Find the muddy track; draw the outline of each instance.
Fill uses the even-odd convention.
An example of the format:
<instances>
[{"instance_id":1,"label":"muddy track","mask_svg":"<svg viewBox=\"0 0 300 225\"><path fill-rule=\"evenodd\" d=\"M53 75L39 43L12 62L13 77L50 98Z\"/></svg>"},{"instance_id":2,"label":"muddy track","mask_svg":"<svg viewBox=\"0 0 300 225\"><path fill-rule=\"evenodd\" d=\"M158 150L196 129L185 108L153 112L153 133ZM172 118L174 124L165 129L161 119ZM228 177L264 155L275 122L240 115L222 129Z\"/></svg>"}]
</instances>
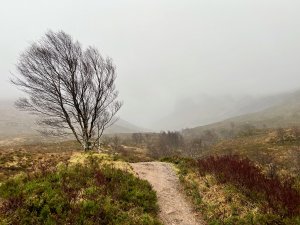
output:
<instances>
[{"instance_id":1,"label":"muddy track","mask_svg":"<svg viewBox=\"0 0 300 225\"><path fill-rule=\"evenodd\" d=\"M153 187L153 188L157 193L158 198L158 202L160 209L159 215L162 222L166 225L203 225L205 224L200 218L195 215L192 208L186 199L184 195L180 189L180 183L178 177L173 169L171 164L162 162L144 162L140 163L132 163L131 165L140 178L143 179L148 180Z\"/></svg>"}]
</instances>

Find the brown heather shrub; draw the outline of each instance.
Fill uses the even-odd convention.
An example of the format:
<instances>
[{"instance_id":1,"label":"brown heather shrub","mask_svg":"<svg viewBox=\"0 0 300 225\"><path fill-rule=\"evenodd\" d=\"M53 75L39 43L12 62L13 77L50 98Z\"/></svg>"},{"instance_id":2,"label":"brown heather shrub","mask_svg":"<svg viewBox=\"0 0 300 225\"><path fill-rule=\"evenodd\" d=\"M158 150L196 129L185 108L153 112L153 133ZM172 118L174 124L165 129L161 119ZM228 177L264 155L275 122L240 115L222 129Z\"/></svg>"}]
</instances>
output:
<instances>
[{"instance_id":1,"label":"brown heather shrub","mask_svg":"<svg viewBox=\"0 0 300 225\"><path fill-rule=\"evenodd\" d=\"M262 173L261 169L255 165L252 161L247 158L243 158L237 155L226 155L222 156L210 156L204 159L200 159L196 162L201 176L207 173L211 173L215 175L220 182L225 183L227 182L235 185L246 191L250 196L254 196L257 198L261 197L268 202L269 207L276 213L283 216L292 216L299 215L300 211L300 194L293 187L293 180L289 179L285 181L280 181L278 177L268 177Z\"/></svg>"}]
</instances>

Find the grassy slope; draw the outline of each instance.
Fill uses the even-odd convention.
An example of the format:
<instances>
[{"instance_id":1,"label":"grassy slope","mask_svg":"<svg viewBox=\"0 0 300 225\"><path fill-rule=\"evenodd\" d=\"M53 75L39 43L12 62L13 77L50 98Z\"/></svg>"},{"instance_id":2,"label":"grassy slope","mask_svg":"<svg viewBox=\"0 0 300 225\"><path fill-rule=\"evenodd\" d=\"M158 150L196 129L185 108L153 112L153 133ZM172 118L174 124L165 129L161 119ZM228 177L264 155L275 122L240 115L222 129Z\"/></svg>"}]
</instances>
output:
<instances>
[{"instance_id":1,"label":"grassy slope","mask_svg":"<svg viewBox=\"0 0 300 225\"><path fill-rule=\"evenodd\" d=\"M135 177L128 163L119 160L106 154L83 154L79 152L80 147L73 142L67 142L59 144L16 146L1 151L0 184L0 207L2 224L63 224L67 223L78 224L160 224L157 219L157 212L156 195L148 183Z\"/></svg>"},{"instance_id":2,"label":"grassy slope","mask_svg":"<svg viewBox=\"0 0 300 225\"><path fill-rule=\"evenodd\" d=\"M276 130L267 130L263 131L260 131L253 135L241 137L234 138L229 140L224 140L218 143L214 146L205 154L238 154L244 156L246 156L266 169L272 164L277 168L279 173L283 176L292 175L296 175L300 170L300 145L299 141L286 141L278 143L277 139L278 139ZM284 131L285 135L289 135L291 129L285 129Z\"/></svg>"}]
</instances>

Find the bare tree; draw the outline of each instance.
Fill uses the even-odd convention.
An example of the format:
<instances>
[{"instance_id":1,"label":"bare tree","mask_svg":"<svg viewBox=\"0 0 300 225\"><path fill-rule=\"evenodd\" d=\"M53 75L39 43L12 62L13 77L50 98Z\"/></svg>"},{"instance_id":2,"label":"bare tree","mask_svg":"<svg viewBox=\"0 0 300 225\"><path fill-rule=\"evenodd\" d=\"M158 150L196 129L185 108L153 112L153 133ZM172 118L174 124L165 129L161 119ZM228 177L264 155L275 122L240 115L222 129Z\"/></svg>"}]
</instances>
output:
<instances>
[{"instance_id":1,"label":"bare tree","mask_svg":"<svg viewBox=\"0 0 300 225\"><path fill-rule=\"evenodd\" d=\"M43 134L58 135L73 134L78 142L83 146L84 150L89 150L95 146L106 128L115 122L115 115L123 104L117 100L118 92L115 88L115 81L116 77L115 68L110 58L103 58L96 48L90 47L83 49L79 42L73 41L72 37L62 31L56 33L50 31L38 42L34 43L21 55L17 65L17 69L20 75L12 79L12 83L28 94L29 98L21 98L15 103L19 109L40 115L39 123L43 128Z\"/></svg>"},{"instance_id":2,"label":"bare tree","mask_svg":"<svg viewBox=\"0 0 300 225\"><path fill-rule=\"evenodd\" d=\"M111 145L114 151L116 151L120 148L121 144L121 141L119 137L115 135L115 136L111 138Z\"/></svg>"},{"instance_id":3,"label":"bare tree","mask_svg":"<svg viewBox=\"0 0 300 225\"><path fill-rule=\"evenodd\" d=\"M135 145L136 144L137 145L142 143L144 138L143 139L143 134L141 133L133 133L132 135L132 139Z\"/></svg>"}]
</instances>

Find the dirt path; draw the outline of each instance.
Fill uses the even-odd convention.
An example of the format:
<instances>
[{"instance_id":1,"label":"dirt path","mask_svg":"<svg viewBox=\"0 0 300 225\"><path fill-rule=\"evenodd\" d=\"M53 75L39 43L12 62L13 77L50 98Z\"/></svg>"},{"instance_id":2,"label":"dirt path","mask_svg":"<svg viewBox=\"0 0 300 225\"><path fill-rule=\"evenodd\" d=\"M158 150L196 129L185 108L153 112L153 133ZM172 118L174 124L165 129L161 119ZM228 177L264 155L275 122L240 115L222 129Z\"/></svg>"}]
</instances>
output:
<instances>
[{"instance_id":1,"label":"dirt path","mask_svg":"<svg viewBox=\"0 0 300 225\"><path fill-rule=\"evenodd\" d=\"M201 225L205 224L196 217L191 207L180 190L180 185L179 180L175 172L170 164L162 162L143 162L141 163L132 163L131 165L140 178L148 180L153 187L153 188L157 193L158 198L158 202L160 209L160 213L159 215L162 221L166 225Z\"/></svg>"}]
</instances>

